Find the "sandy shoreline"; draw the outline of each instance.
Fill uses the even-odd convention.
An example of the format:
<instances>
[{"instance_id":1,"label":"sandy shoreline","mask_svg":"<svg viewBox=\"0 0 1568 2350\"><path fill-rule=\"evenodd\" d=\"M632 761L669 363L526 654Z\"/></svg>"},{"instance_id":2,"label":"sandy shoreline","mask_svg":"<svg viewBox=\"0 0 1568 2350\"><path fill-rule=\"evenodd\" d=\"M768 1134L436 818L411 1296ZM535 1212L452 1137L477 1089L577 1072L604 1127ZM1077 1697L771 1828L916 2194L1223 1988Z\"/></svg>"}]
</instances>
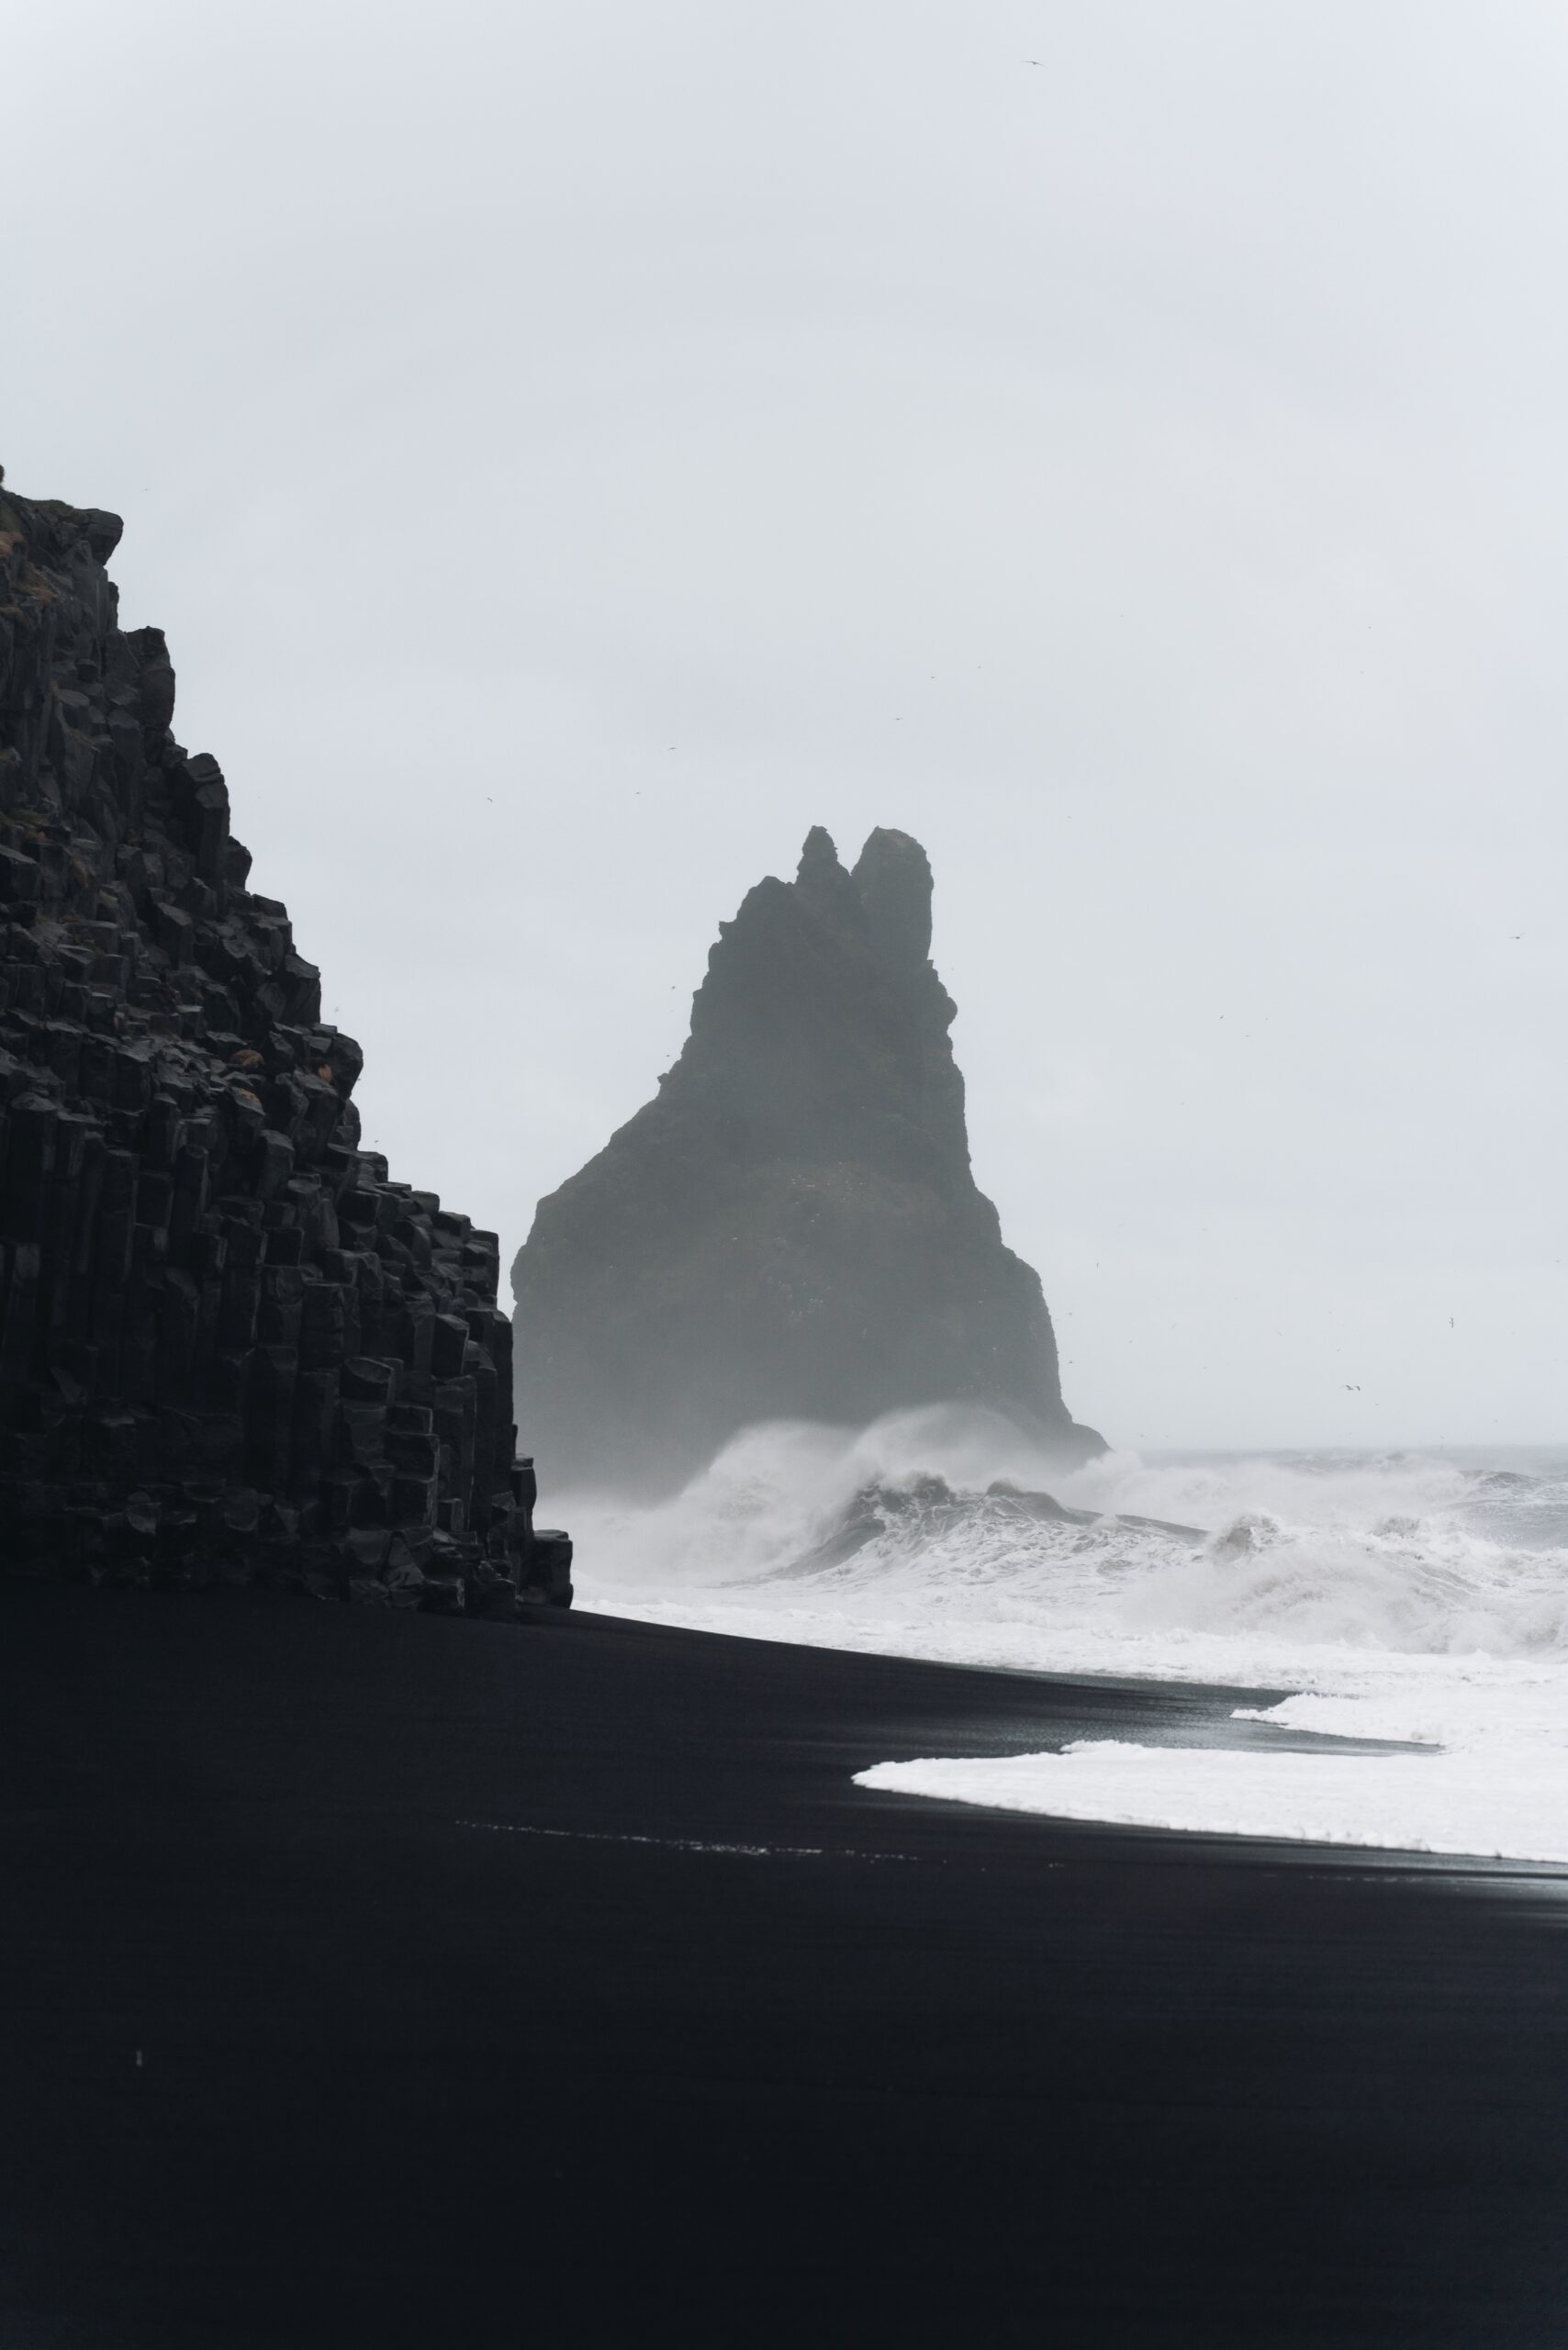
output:
<instances>
[{"instance_id":1,"label":"sandy shoreline","mask_svg":"<svg viewBox=\"0 0 1568 2350\"><path fill-rule=\"evenodd\" d=\"M1015 1752L1091 1735L1189 1743L1248 1734L1227 1716L1260 1692L1036 1679L577 1617L537 1632L386 1616L252 1595L170 1599L0 1584L1 1848L8 1923L0 1955L0 2341L28 2350L277 2350L643 2339L1145 2344L1555 2344L1568 2322L1568 1970L1552 1874L1063 1824L856 1788L851 1774L880 1761Z\"/></svg>"}]
</instances>

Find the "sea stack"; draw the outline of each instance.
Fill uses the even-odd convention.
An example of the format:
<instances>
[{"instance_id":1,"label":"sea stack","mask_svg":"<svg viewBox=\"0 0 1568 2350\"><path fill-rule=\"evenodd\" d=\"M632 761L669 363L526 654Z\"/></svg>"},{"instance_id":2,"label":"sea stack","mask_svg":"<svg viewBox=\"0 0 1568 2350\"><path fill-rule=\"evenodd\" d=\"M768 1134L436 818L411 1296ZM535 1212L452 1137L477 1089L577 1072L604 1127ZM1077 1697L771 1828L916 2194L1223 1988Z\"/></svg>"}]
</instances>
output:
<instances>
[{"instance_id":1,"label":"sea stack","mask_svg":"<svg viewBox=\"0 0 1568 2350\"><path fill-rule=\"evenodd\" d=\"M121 632L105 565L121 534L118 517L0 492L0 1562L14 1571L172 1585L253 1581L386 1605L508 1616L522 1602L567 1602L570 1543L532 1532L533 1470L513 1457L510 1323L496 1308L498 1242L358 1147L358 1045L322 1020L319 971L297 952L285 906L249 889L250 854L230 834L229 791L217 761L174 740L174 674L160 631Z\"/></svg>"},{"instance_id":2,"label":"sea stack","mask_svg":"<svg viewBox=\"0 0 1568 2350\"><path fill-rule=\"evenodd\" d=\"M922 845L902 831L874 830L850 872L822 827L809 833L795 880L762 879L721 932L693 1004L689 1038L657 1092L584 1169L542 1203L515 1267L519 1427L564 1478L615 1492L675 1490L746 1425L782 1418L862 1426L894 1409L954 1401L998 1407L1067 1466L1104 1449L1102 1438L1073 1421L1061 1397L1056 1343L1037 1274L1002 1244L997 1214L971 1174L961 1079L948 1036L956 1009L930 962L932 873Z\"/></svg>"}]
</instances>

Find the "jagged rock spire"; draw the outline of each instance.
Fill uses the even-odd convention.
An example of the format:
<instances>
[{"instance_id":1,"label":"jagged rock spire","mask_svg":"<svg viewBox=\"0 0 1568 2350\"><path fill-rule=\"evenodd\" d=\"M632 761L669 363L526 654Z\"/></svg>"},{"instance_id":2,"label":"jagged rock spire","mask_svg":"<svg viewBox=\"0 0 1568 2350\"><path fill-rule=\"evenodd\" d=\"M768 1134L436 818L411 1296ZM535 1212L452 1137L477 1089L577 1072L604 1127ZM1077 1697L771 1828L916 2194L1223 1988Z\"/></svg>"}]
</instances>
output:
<instances>
[{"instance_id":1,"label":"jagged rock spire","mask_svg":"<svg viewBox=\"0 0 1568 2350\"><path fill-rule=\"evenodd\" d=\"M825 828L808 833L793 883L767 878L752 890L712 948L685 1047L652 1100L586 1168L543 1203L516 1265L520 1429L573 1477L616 1488L676 1486L747 1423L783 1416L863 1424L895 1407L955 1399L999 1404L1070 1458L1099 1449L1100 1438L1074 1425L1061 1400L1054 1337L1036 1275L1002 1246L995 1211L970 1173L962 1084L947 1035L955 1011L930 961L932 874L923 847L904 832L878 828L847 872Z\"/></svg>"}]
</instances>

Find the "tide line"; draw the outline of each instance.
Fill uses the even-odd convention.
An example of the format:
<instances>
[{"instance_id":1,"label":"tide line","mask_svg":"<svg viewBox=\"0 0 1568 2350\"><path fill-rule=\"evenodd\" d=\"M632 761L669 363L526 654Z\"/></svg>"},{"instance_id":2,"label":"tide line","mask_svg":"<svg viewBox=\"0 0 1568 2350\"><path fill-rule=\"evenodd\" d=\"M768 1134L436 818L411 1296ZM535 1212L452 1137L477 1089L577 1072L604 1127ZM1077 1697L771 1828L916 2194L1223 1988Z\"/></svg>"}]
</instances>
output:
<instances>
[{"instance_id":1,"label":"tide line","mask_svg":"<svg viewBox=\"0 0 1568 2350\"><path fill-rule=\"evenodd\" d=\"M871 1863L887 1862L912 1863L922 1857L911 1853L811 1847L775 1846L656 1836L628 1831L597 1831L557 1829L521 1823L460 1818L454 1823L459 1828L552 1840L605 1842L732 1857L760 1858L827 1858ZM946 1856L928 1856L941 1860Z\"/></svg>"}]
</instances>

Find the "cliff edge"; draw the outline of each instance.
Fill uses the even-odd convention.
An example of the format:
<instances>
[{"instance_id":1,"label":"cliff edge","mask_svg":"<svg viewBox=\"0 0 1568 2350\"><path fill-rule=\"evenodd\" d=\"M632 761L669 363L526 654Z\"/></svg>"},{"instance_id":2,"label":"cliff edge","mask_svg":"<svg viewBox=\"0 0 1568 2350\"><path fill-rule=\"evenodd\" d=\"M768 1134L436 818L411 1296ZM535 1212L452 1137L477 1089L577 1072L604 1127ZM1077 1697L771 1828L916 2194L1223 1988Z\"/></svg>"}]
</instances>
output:
<instances>
[{"instance_id":1,"label":"cliff edge","mask_svg":"<svg viewBox=\"0 0 1568 2350\"><path fill-rule=\"evenodd\" d=\"M809 834L795 881L762 880L722 929L693 1004L689 1039L652 1100L572 1179L542 1203L512 1274L520 1350L516 1407L524 1439L548 1449L557 1474L610 1489L669 1491L706 1463L741 1427L778 1417L863 1425L893 1409L954 1400L998 1406L1068 1465L1103 1449L1101 1438L1073 1421L1061 1398L1056 1343L1037 1274L1002 1245L997 1214L971 1175L961 1079L947 1034L956 1010L930 962L932 873L921 845L899 831L873 831L851 873L820 826Z\"/></svg>"}]
</instances>

